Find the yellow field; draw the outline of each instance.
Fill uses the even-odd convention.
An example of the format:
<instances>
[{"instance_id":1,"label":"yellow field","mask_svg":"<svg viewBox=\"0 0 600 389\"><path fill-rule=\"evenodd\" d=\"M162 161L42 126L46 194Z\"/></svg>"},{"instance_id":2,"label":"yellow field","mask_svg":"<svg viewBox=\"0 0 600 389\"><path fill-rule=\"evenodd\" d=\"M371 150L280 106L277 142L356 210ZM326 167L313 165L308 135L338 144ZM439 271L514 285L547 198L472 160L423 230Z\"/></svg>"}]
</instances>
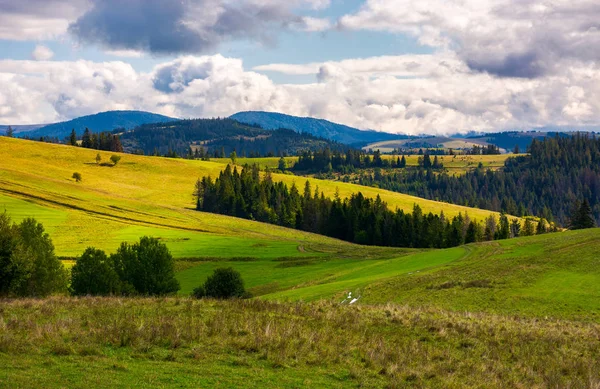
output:
<instances>
[{"instance_id":1,"label":"yellow field","mask_svg":"<svg viewBox=\"0 0 600 389\"><path fill-rule=\"evenodd\" d=\"M502 154L498 155L459 155L451 156L447 155L443 156L438 156L439 161L443 164L444 168L448 170L449 173L459 174L463 174L468 171L473 170L481 163L485 169L497 170L503 167L508 158L517 156L514 154ZM407 166L418 166L418 155L412 155L406 156ZM384 155L381 159L391 159L395 160L402 157L401 155ZM433 160L434 156L431 157Z\"/></svg>"},{"instance_id":2,"label":"yellow field","mask_svg":"<svg viewBox=\"0 0 600 389\"><path fill-rule=\"evenodd\" d=\"M59 256L78 256L89 244L112 252L122 240L133 241L145 234L163 238L177 257L195 256L283 256L298 253L298 246L305 245L344 249L351 249L352 245L324 237L255 222L194 211L192 192L196 178L208 175L216 176L227 165L223 162L206 162L122 154L122 159L116 167L97 165L94 160L98 151L79 148L13 139L1 137L0 147L4 152L0 164L0 209L4 208L16 219L32 215L42 221L52 235ZM379 195L391 206L410 211L415 203L420 204L424 211L438 213L443 210L448 216L468 212L471 218L482 219L492 212L435 202L391 192L344 183L310 179L313 189L318 186L328 196L333 196L337 187L342 197L361 191L367 196ZM274 179L303 186L306 178L275 174ZM74 172L80 172L84 180L77 184L71 177ZM100 152L103 163L114 153Z\"/></svg>"}]
</instances>

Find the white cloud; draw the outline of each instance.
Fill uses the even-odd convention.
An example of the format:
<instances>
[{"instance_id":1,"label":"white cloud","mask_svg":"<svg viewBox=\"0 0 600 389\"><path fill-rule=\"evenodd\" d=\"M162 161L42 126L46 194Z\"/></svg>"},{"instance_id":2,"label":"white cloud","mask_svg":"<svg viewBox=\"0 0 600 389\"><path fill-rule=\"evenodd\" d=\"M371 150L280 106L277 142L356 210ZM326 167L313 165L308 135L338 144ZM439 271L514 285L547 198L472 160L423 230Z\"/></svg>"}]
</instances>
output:
<instances>
[{"instance_id":1,"label":"white cloud","mask_svg":"<svg viewBox=\"0 0 600 389\"><path fill-rule=\"evenodd\" d=\"M465 0L458 1L436 0L423 1L401 0L368 0L359 11L340 18L338 24L340 28L359 30L365 29L415 35L423 45L454 49L472 69L488 72L502 76L537 77L560 70L564 65L563 60L600 61L600 3L595 0Z\"/></svg>"},{"instance_id":2,"label":"white cloud","mask_svg":"<svg viewBox=\"0 0 600 389\"><path fill-rule=\"evenodd\" d=\"M141 109L181 117L199 117L228 116L241 110L261 110L282 112L294 115L319 117L361 128L415 134L425 133L440 134L474 130L487 131L555 125L571 126L598 125L600 114L600 68L594 64L574 61L561 71L534 79L502 78L487 74L469 71L465 63L450 54L441 53L428 56L407 56L361 59L291 67L287 70L317 74L319 82L301 85L279 85L258 72L245 70L241 60L220 56L186 56L160 64L148 73L137 72L130 65L120 61L100 63L86 61L66 62L0 60L0 122L16 124L55 121L112 109Z\"/></svg>"},{"instance_id":3,"label":"white cloud","mask_svg":"<svg viewBox=\"0 0 600 389\"><path fill-rule=\"evenodd\" d=\"M141 51L133 50L105 50L104 53L110 56L124 58L141 58L145 56L145 53Z\"/></svg>"},{"instance_id":4,"label":"white cloud","mask_svg":"<svg viewBox=\"0 0 600 389\"><path fill-rule=\"evenodd\" d=\"M326 31L332 28L332 24L330 20L326 18L302 17L297 23L293 24L294 28L301 31L312 32L321 32Z\"/></svg>"},{"instance_id":5,"label":"white cloud","mask_svg":"<svg viewBox=\"0 0 600 389\"><path fill-rule=\"evenodd\" d=\"M54 55L53 51L47 47L42 45L37 45L32 53L32 57L34 60L41 61L46 61L52 59Z\"/></svg>"}]
</instances>

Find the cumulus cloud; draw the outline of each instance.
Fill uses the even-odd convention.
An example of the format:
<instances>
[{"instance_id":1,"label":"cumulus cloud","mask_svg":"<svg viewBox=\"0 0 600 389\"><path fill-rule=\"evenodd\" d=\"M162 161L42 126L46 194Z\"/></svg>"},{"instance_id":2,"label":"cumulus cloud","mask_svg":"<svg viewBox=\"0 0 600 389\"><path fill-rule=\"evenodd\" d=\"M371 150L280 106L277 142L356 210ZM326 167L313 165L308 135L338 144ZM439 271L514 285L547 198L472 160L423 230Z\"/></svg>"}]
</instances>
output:
<instances>
[{"instance_id":1,"label":"cumulus cloud","mask_svg":"<svg viewBox=\"0 0 600 389\"><path fill-rule=\"evenodd\" d=\"M323 20L298 16L293 11L300 7L320 9L329 5L329 0L294 0L285 2L274 0L183 0L179 1L163 0L94 0L92 8L70 25L69 32L83 43L100 45L111 50L132 50L163 54L199 53L213 49L222 42L234 39L249 39L267 43L272 43L273 30L284 28L293 27L309 31L321 30L327 27Z\"/></svg>"},{"instance_id":2,"label":"cumulus cloud","mask_svg":"<svg viewBox=\"0 0 600 389\"><path fill-rule=\"evenodd\" d=\"M66 62L42 61L0 61L0 122L16 124L55 121L112 109L140 109L181 117L221 117L245 110L262 110L282 112L294 115L319 117L361 128L413 134L446 134L473 130L492 131L553 125L570 126L598 125L600 114L600 69L596 64L582 63L535 79L519 78L503 78L485 73L469 71L467 64L451 54L436 54L429 56L405 56L312 64L298 68L319 77L314 83L298 85L278 85L263 74L245 69L241 60L220 56L186 56L160 64L147 73L134 70L130 65L119 61L102 63L86 61Z\"/></svg>"},{"instance_id":3,"label":"cumulus cloud","mask_svg":"<svg viewBox=\"0 0 600 389\"><path fill-rule=\"evenodd\" d=\"M13 40L25 40L52 39L65 33L67 30L69 23L81 16L89 8L89 0L0 0L0 39Z\"/></svg>"},{"instance_id":4,"label":"cumulus cloud","mask_svg":"<svg viewBox=\"0 0 600 389\"><path fill-rule=\"evenodd\" d=\"M289 64L281 63L256 66L252 70L263 72L276 72L291 75L319 75L323 70L324 66L332 65L353 74L361 74L370 76L385 75L404 77L439 76L444 74L469 72L468 66L453 53L449 52L432 55L416 55L382 56L366 58L350 59L339 61L320 62L305 64Z\"/></svg>"},{"instance_id":5,"label":"cumulus cloud","mask_svg":"<svg viewBox=\"0 0 600 389\"><path fill-rule=\"evenodd\" d=\"M410 34L416 36L422 44L455 50L472 69L506 77L533 78L560 71L567 61L598 61L600 57L600 3L594 0L465 0L457 1L433 0L422 2L407 0L368 0L358 12L344 16L337 22L340 28L357 30L366 29Z\"/></svg>"},{"instance_id":6,"label":"cumulus cloud","mask_svg":"<svg viewBox=\"0 0 600 389\"><path fill-rule=\"evenodd\" d=\"M53 51L47 47L42 45L37 45L32 53L32 58L39 61L40 60L44 61L52 59L54 55Z\"/></svg>"}]
</instances>

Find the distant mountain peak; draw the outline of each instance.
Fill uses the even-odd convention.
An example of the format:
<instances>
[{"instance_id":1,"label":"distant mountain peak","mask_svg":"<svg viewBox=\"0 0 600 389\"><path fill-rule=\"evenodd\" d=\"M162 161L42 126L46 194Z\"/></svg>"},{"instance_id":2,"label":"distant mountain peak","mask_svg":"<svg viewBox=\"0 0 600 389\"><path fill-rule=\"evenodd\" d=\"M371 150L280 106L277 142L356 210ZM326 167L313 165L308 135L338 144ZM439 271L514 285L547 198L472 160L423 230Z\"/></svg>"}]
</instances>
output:
<instances>
[{"instance_id":1,"label":"distant mountain peak","mask_svg":"<svg viewBox=\"0 0 600 389\"><path fill-rule=\"evenodd\" d=\"M119 128L131 129L144 124L171 122L179 119L169 117L162 115L149 112L133 110L117 110L115 111L107 111L80 117L67 121L46 125L32 131L24 132L18 135L35 138L40 137L56 137L60 139L68 136L73 129L80 136L87 127L93 132L110 131Z\"/></svg>"}]
</instances>

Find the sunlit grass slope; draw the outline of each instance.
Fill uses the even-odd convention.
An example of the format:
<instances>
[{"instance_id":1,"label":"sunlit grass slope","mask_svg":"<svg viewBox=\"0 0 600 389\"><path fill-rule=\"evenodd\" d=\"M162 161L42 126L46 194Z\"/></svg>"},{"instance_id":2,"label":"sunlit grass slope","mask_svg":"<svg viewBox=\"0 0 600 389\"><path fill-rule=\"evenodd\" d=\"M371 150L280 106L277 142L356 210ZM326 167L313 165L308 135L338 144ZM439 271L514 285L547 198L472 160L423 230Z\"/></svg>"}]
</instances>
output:
<instances>
[{"instance_id":1,"label":"sunlit grass slope","mask_svg":"<svg viewBox=\"0 0 600 389\"><path fill-rule=\"evenodd\" d=\"M584 319L600 322L600 228L475 244L443 250L420 251L407 249L402 252L361 259L367 252L359 253L352 259L341 257L328 260L313 257L279 260L235 261L215 261L192 264L177 274L182 284L182 294L188 293L205 279L216 267L231 266L240 271L248 287L255 295L272 300L302 300L306 301L332 298L340 302L348 292L361 297L360 303L383 303L394 302L416 306L429 306L450 310L487 311L497 313Z\"/></svg>"},{"instance_id":2,"label":"sunlit grass slope","mask_svg":"<svg viewBox=\"0 0 600 389\"><path fill-rule=\"evenodd\" d=\"M142 235L153 235L164 239L177 257L235 257L244 256L276 257L307 254L298 250L298 245L321 245L352 251L354 246L331 239L275 226L194 211L192 193L196 178L208 175L215 177L225 167L225 163L149 157L123 154L120 163L113 167L106 163L113 153L101 152L102 164L94 162L98 151L1 137L0 144L3 156L0 162L0 208L4 208L17 219L28 216L34 216L44 223L52 234L59 256L75 256L91 245L111 251L123 240L133 240ZM439 213L443 210L449 216L467 212L473 218L482 219L491 212L446 204L376 189L330 181L311 179L313 190L318 186L326 195L333 196L337 189L342 197L360 191L373 198L378 194L392 207L399 207L409 212L416 202L427 212ZM287 175L274 175L274 179L303 186L306 178ZM75 171L81 173L84 181L77 183L71 177Z\"/></svg>"}]
</instances>

